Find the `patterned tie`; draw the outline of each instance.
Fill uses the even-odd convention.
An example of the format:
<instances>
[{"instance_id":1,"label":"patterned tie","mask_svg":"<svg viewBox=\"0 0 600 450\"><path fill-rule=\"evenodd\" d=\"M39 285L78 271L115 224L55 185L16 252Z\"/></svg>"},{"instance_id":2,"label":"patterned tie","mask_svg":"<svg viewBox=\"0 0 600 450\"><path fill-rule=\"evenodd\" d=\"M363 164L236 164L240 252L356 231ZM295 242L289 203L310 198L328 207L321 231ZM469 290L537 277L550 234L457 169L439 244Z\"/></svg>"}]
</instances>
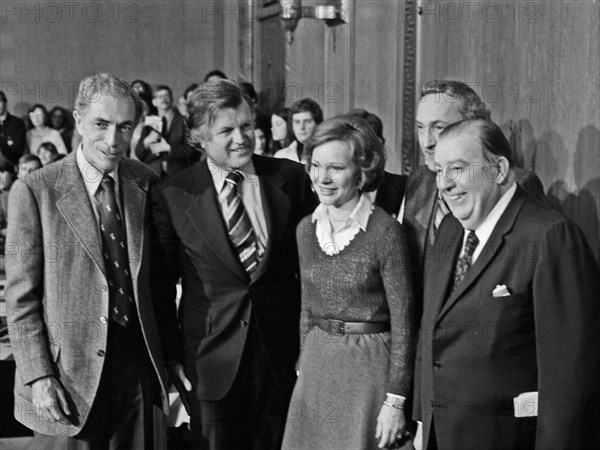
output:
<instances>
[{"instance_id":1,"label":"patterned tie","mask_svg":"<svg viewBox=\"0 0 600 450\"><path fill-rule=\"evenodd\" d=\"M133 289L129 268L127 245L124 224L119 212L115 196L115 183L112 177L105 175L102 180L98 194L98 199L100 203L100 223L103 253L109 288L109 295L111 307L111 319L123 326L127 326L135 313Z\"/></svg>"},{"instance_id":2,"label":"patterned tie","mask_svg":"<svg viewBox=\"0 0 600 450\"><path fill-rule=\"evenodd\" d=\"M454 291L458 285L462 282L467 272L470 268L472 263L472 257L477 246L479 242L479 240L474 231L470 231L467 237L466 241L464 245L464 250L462 256L458 260L455 268L453 290Z\"/></svg>"},{"instance_id":3,"label":"patterned tie","mask_svg":"<svg viewBox=\"0 0 600 450\"><path fill-rule=\"evenodd\" d=\"M257 268L259 262L257 244L253 228L249 217L240 198L237 188L238 183L243 179L243 175L238 171L231 171L225 179L225 184L219 196L223 209L228 228L228 232L230 239L238 252L239 258L247 273L250 274Z\"/></svg>"}]
</instances>

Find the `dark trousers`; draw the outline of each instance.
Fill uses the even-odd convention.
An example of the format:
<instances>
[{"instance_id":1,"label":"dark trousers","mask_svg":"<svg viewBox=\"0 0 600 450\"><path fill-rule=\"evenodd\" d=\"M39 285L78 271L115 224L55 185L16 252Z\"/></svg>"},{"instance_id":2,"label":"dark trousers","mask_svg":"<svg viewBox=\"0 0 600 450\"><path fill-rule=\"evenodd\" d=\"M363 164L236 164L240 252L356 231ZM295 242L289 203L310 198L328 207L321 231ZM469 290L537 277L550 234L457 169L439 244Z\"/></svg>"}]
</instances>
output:
<instances>
[{"instance_id":1,"label":"dark trousers","mask_svg":"<svg viewBox=\"0 0 600 450\"><path fill-rule=\"evenodd\" d=\"M191 428L192 448L206 450L280 450L287 413L293 387L293 377L283 386L278 385L274 378L255 327L251 324L239 370L230 391L222 400L213 402L192 399L191 412Z\"/></svg>"},{"instance_id":2,"label":"dark trousers","mask_svg":"<svg viewBox=\"0 0 600 450\"><path fill-rule=\"evenodd\" d=\"M81 432L75 437L41 435L37 434L31 445L30 449L106 450L153 449L153 402L157 387L156 377L145 346L139 325L135 324L125 328L111 321L108 331L108 342L104 365L99 387L87 420Z\"/></svg>"}]
</instances>

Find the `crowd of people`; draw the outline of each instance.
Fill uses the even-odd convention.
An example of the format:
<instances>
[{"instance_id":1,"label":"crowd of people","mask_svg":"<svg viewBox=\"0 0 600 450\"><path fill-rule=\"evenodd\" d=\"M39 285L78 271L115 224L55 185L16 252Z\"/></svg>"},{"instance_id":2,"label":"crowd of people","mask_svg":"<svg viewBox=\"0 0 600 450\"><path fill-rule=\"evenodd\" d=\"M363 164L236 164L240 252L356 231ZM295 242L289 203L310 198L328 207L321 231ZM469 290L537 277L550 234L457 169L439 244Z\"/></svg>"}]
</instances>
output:
<instances>
[{"instance_id":1,"label":"crowd of people","mask_svg":"<svg viewBox=\"0 0 600 450\"><path fill-rule=\"evenodd\" d=\"M547 205L543 186L536 174L515 166L509 142L476 92L460 81L434 80L423 85L416 113L416 134L426 163L407 176L385 172L386 146L381 118L362 108L326 119L317 102L305 98L268 116L258 111L255 88L228 80L222 72L213 71L175 102L171 88L99 74L82 80L73 113L80 142L66 157L55 141L65 133L45 126L45 107L32 107L32 134L21 144L40 142L37 161L45 166L5 185L5 168L25 158L13 148L18 139L5 130L19 128L3 103L2 192L9 190L6 239L7 309L16 364L14 417L36 432L35 448L157 448L153 405L168 413L168 388L175 386L190 416L191 446L195 449L372 449L376 448L473 449L586 449L599 447L600 391L596 378L600 370L599 267L580 228Z\"/></svg>"}]
</instances>

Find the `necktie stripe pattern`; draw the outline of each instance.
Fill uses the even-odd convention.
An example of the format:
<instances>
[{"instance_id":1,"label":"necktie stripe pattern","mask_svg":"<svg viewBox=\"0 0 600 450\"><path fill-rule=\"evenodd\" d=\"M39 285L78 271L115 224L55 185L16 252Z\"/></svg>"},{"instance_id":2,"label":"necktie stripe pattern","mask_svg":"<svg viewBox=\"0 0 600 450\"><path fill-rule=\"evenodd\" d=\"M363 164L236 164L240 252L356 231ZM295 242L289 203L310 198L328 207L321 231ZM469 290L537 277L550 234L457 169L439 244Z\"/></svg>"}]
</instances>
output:
<instances>
[{"instance_id":1,"label":"necktie stripe pattern","mask_svg":"<svg viewBox=\"0 0 600 450\"><path fill-rule=\"evenodd\" d=\"M238 183L242 180L243 176L239 171L231 171L225 179L225 184L220 195L220 201L224 207L225 217L228 229L228 234L231 241L236 248L239 258L247 273L251 274L256 268L259 262L257 244L253 228L249 217L242 202L237 189Z\"/></svg>"},{"instance_id":2,"label":"necktie stripe pattern","mask_svg":"<svg viewBox=\"0 0 600 450\"><path fill-rule=\"evenodd\" d=\"M135 310L132 280L130 274L125 229L116 202L114 180L109 176L103 176L98 194L98 198L100 205L100 226L104 261L109 287L109 295L111 319L125 327L131 322Z\"/></svg>"},{"instance_id":3,"label":"necktie stripe pattern","mask_svg":"<svg viewBox=\"0 0 600 450\"><path fill-rule=\"evenodd\" d=\"M462 255L458 260L455 269L455 274L454 279L453 290L462 282L466 274L470 268L472 263L472 257L476 248L479 244L479 240L474 231L470 231L465 242L464 247L464 251Z\"/></svg>"}]
</instances>

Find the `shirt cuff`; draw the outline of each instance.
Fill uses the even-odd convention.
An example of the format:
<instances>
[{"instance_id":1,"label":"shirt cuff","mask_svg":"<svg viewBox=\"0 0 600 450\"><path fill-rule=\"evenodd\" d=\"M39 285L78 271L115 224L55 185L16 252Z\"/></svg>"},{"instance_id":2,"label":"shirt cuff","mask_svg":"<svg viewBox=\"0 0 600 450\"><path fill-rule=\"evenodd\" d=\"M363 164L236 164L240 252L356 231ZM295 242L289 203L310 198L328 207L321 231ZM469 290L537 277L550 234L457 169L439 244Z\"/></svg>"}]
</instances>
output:
<instances>
[{"instance_id":1,"label":"shirt cuff","mask_svg":"<svg viewBox=\"0 0 600 450\"><path fill-rule=\"evenodd\" d=\"M386 393L386 397L387 395L386 401L391 401L395 404L401 405L405 405L404 404L406 400L406 397L399 395L390 393Z\"/></svg>"}]
</instances>

